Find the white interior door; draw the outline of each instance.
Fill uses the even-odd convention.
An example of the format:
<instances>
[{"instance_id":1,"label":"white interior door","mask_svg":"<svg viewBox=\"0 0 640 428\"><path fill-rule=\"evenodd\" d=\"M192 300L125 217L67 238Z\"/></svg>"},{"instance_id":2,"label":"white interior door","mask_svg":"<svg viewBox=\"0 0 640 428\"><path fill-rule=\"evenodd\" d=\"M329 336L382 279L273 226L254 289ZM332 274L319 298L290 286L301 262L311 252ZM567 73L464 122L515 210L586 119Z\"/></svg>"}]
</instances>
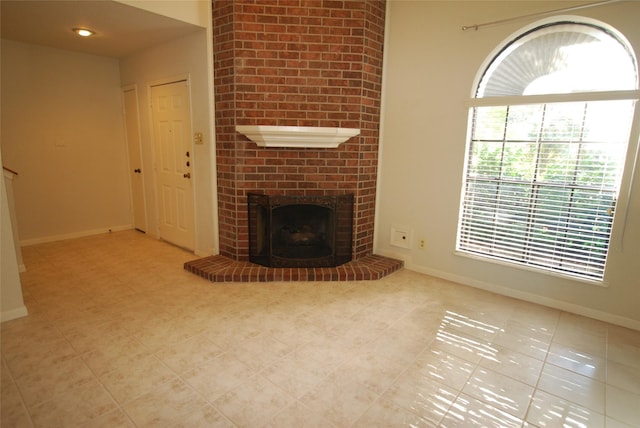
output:
<instances>
[{"instance_id":1,"label":"white interior door","mask_svg":"<svg viewBox=\"0 0 640 428\"><path fill-rule=\"evenodd\" d=\"M135 88L123 89L123 99L125 114L125 121L127 142L129 159L129 171L131 187L133 215L134 227L141 231L146 231L146 214L144 188L143 172L141 154L139 124L139 115L137 93Z\"/></svg>"},{"instance_id":2,"label":"white interior door","mask_svg":"<svg viewBox=\"0 0 640 428\"><path fill-rule=\"evenodd\" d=\"M156 158L156 171L158 191L160 237L179 246L193 250L195 246L194 215L194 202L191 172L193 163L191 141L191 124L189 91L186 80L165 85L153 86L151 90L154 134Z\"/></svg>"}]
</instances>

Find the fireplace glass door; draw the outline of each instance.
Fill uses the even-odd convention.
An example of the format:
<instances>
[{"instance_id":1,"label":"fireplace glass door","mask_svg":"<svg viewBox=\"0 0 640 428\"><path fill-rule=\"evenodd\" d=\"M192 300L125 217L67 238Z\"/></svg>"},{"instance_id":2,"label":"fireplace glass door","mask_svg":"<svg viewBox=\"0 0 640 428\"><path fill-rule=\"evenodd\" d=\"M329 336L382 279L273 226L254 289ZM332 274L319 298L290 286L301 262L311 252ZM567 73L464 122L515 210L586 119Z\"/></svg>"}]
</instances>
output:
<instances>
[{"instance_id":1,"label":"fireplace glass door","mask_svg":"<svg viewBox=\"0 0 640 428\"><path fill-rule=\"evenodd\" d=\"M250 262L272 267L327 267L339 265L351 260L352 246L353 195L323 196L272 196L250 193L248 199L250 247Z\"/></svg>"}]
</instances>

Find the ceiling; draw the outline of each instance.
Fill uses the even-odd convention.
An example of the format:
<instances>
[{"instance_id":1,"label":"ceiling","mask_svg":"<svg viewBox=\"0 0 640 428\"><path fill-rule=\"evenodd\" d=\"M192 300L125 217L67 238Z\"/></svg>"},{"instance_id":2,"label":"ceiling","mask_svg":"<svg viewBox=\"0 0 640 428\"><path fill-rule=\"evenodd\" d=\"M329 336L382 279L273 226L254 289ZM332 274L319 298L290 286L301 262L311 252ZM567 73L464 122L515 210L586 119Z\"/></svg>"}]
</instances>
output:
<instances>
[{"instance_id":1,"label":"ceiling","mask_svg":"<svg viewBox=\"0 0 640 428\"><path fill-rule=\"evenodd\" d=\"M149 47L183 36L196 30L200 27L110 0L61 1L55 0L1 0L0 4L1 12L1 37L7 39L109 57L122 58ZM89 38L82 38L73 33L72 28L81 27L93 30L96 34Z\"/></svg>"}]
</instances>

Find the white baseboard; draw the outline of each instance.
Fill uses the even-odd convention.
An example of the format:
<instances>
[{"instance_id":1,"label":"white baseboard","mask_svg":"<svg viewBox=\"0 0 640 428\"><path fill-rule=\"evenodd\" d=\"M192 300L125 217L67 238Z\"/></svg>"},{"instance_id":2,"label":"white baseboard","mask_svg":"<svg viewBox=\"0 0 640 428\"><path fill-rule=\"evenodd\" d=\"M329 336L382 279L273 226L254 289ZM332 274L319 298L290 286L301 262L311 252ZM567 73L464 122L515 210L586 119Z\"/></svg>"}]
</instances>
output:
<instances>
[{"instance_id":1,"label":"white baseboard","mask_svg":"<svg viewBox=\"0 0 640 428\"><path fill-rule=\"evenodd\" d=\"M132 224L126 225L114 226L97 229L83 231L70 233L69 234L53 235L44 237L28 239L20 241L20 246L27 246L39 244L64 240L80 238L90 236L112 232L130 230L134 228Z\"/></svg>"},{"instance_id":2,"label":"white baseboard","mask_svg":"<svg viewBox=\"0 0 640 428\"><path fill-rule=\"evenodd\" d=\"M405 268L409 270L480 289L502 295L564 311L640 331L640 321L624 317L606 312L559 300L513 289L495 284L482 281L469 277L454 274L413 264L411 257L404 257L391 252L376 252L381 255L405 261Z\"/></svg>"},{"instance_id":3,"label":"white baseboard","mask_svg":"<svg viewBox=\"0 0 640 428\"><path fill-rule=\"evenodd\" d=\"M27 309L23 304L23 306L10 310L6 311L2 311L0 314L0 322L10 321L11 320L23 317L28 315L28 313Z\"/></svg>"},{"instance_id":4,"label":"white baseboard","mask_svg":"<svg viewBox=\"0 0 640 428\"><path fill-rule=\"evenodd\" d=\"M197 249L194 251L194 255L204 258L204 257L208 257L210 256L219 254L219 251L218 251L214 249L202 250Z\"/></svg>"}]
</instances>

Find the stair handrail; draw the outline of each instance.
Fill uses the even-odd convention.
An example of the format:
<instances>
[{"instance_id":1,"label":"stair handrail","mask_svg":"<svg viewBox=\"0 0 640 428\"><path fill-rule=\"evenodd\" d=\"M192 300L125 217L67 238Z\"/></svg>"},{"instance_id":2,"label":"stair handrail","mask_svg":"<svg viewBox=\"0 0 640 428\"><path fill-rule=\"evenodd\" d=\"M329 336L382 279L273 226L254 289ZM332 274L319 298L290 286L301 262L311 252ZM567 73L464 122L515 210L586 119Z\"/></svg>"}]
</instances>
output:
<instances>
[{"instance_id":1,"label":"stair handrail","mask_svg":"<svg viewBox=\"0 0 640 428\"><path fill-rule=\"evenodd\" d=\"M20 174L14 170L10 168L3 166L3 170L8 172L14 175L14 176L18 176Z\"/></svg>"}]
</instances>

